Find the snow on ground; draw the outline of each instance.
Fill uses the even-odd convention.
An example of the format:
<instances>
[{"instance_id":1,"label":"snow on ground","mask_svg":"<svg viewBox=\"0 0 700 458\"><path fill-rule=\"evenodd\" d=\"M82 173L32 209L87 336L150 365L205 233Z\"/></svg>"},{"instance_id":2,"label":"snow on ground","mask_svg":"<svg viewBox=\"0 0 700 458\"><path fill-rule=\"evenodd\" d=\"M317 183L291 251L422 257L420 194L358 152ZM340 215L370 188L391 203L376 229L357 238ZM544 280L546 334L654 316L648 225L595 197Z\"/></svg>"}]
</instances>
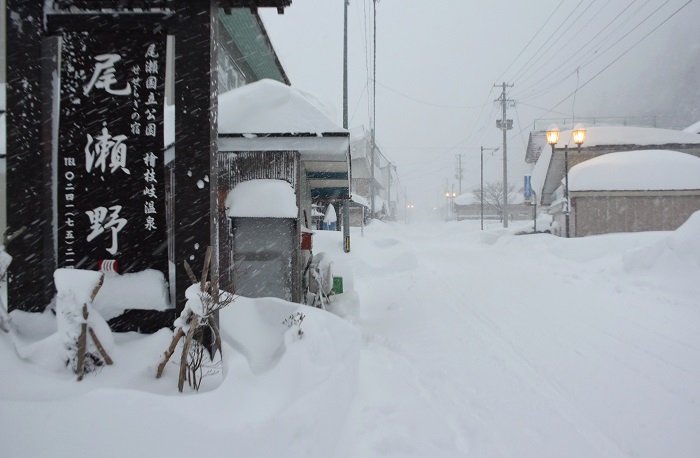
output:
<instances>
[{"instance_id":1,"label":"snow on ground","mask_svg":"<svg viewBox=\"0 0 700 458\"><path fill-rule=\"evenodd\" d=\"M531 457L700 456L700 333L700 281L699 215L695 215L686 225L671 233L614 234L569 240L545 234L515 236L523 227L478 229L480 222L395 224L374 222L361 233L353 229L351 254L342 253L342 232L317 231L313 248L334 258L335 275L343 275L345 293L336 297L329 313L272 299L239 299L221 314L226 368L222 377L213 377L202 394L176 393L177 365L170 364L163 379L154 380L155 367L173 334L165 329L152 336L115 335L115 363L77 383L67 371L52 372L39 362L19 361L14 350L53 333L51 314L35 317L12 313L16 327L35 331L19 336L0 333L0 438L4 455L16 457L74 457L82 448L95 456L187 456L214 453L230 456L290 457ZM297 310L305 313L302 340L282 322Z\"/></svg>"}]
</instances>

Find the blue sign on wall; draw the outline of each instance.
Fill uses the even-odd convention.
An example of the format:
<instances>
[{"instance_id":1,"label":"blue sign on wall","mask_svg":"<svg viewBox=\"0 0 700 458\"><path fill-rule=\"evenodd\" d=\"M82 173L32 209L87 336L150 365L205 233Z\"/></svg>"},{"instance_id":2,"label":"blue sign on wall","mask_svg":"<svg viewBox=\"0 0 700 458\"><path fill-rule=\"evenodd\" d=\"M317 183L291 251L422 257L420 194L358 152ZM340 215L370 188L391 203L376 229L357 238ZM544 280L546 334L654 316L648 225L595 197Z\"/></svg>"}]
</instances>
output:
<instances>
[{"instance_id":1,"label":"blue sign on wall","mask_svg":"<svg viewBox=\"0 0 700 458\"><path fill-rule=\"evenodd\" d=\"M524 176L524 197L527 201L528 200L530 199L532 195L531 176Z\"/></svg>"}]
</instances>

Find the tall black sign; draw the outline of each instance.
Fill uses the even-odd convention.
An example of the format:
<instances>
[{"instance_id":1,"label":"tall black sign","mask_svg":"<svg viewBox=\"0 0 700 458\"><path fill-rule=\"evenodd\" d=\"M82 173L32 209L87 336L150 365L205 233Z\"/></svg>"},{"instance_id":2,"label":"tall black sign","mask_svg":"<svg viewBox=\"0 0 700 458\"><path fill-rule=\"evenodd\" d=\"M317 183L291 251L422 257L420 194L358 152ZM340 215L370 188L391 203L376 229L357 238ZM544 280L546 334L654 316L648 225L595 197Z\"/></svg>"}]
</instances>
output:
<instances>
[{"instance_id":1,"label":"tall black sign","mask_svg":"<svg viewBox=\"0 0 700 458\"><path fill-rule=\"evenodd\" d=\"M96 270L102 261L116 261L118 272L138 271L151 268L167 273L167 243L165 211L163 117L165 70L165 34L109 34L65 33L62 42L61 67L61 102L59 128L57 181L58 231L58 266Z\"/></svg>"}]
</instances>

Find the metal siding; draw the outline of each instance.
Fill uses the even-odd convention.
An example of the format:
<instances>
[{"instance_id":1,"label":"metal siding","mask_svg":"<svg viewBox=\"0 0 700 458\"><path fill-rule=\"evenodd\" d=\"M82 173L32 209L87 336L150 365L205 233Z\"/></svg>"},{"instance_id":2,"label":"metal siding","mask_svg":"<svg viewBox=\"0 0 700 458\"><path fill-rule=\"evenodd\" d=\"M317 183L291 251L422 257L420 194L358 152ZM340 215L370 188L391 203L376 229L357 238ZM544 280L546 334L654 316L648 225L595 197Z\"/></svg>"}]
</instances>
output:
<instances>
[{"instance_id":1,"label":"metal siding","mask_svg":"<svg viewBox=\"0 0 700 458\"><path fill-rule=\"evenodd\" d=\"M255 75L249 82L255 81L266 78L272 79L286 84L286 79L278 67L275 52L253 13L249 9L243 8L232 9L229 15L222 12L218 15L222 25L240 51L247 64Z\"/></svg>"}]
</instances>

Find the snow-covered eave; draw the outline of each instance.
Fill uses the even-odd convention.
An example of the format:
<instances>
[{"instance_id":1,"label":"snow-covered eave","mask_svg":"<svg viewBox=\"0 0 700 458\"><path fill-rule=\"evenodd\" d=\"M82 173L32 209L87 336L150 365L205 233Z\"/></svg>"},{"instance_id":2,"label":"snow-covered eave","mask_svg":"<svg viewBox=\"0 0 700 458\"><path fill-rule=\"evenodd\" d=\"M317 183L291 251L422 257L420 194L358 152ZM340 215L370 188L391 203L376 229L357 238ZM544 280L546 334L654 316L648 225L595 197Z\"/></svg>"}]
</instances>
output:
<instances>
[{"instance_id":1,"label":"snow-covered eave","mask_svg":"<svg viewBox=\"0 0 700 458\"><path fill-rule=\"evenodd\" d=\"M593 195L637 195L641 196L648 195L660 196L663 195L700 195L700 189L695 189L691 188L685 189L606 189L570 189L569 190L570 197Z\"/></svg>"},{"instance_id":2,"label":"snow-covered eave","mask_svg":"<svg viewBox=\"0 0 700 458\"><path fill-rule=\"evenodd\" d=\"M668 150L673 150L675 151L687 149L700 148L700 136L699 134L698 143L661 143L651 142L629 143L603 143L585 146L585 144L580 147L581 152L605 150L614 150L615 152L619 152L635 150L639 150L642 148L651 149L645 147L653 147L653 149ZM578 150L578 146L574 144L573 146L568 145L569 154L575 154ZM558 143L555 148L555 152L563 153L564 149L564 145Z\"/></svg>"},{"instance_id":3,"label":"snow-covered eave","mask_svg":"<svg viewBox=\"0 0 700 458\"><path fill-rule=\"evenodd\" d=\"M310 134L218 134L218 148L220 152L257 151L287 151L291 150L300 152L302 161L348 162L348 137L347 133L317 134Z\"/></svg>"}]
</instances>

